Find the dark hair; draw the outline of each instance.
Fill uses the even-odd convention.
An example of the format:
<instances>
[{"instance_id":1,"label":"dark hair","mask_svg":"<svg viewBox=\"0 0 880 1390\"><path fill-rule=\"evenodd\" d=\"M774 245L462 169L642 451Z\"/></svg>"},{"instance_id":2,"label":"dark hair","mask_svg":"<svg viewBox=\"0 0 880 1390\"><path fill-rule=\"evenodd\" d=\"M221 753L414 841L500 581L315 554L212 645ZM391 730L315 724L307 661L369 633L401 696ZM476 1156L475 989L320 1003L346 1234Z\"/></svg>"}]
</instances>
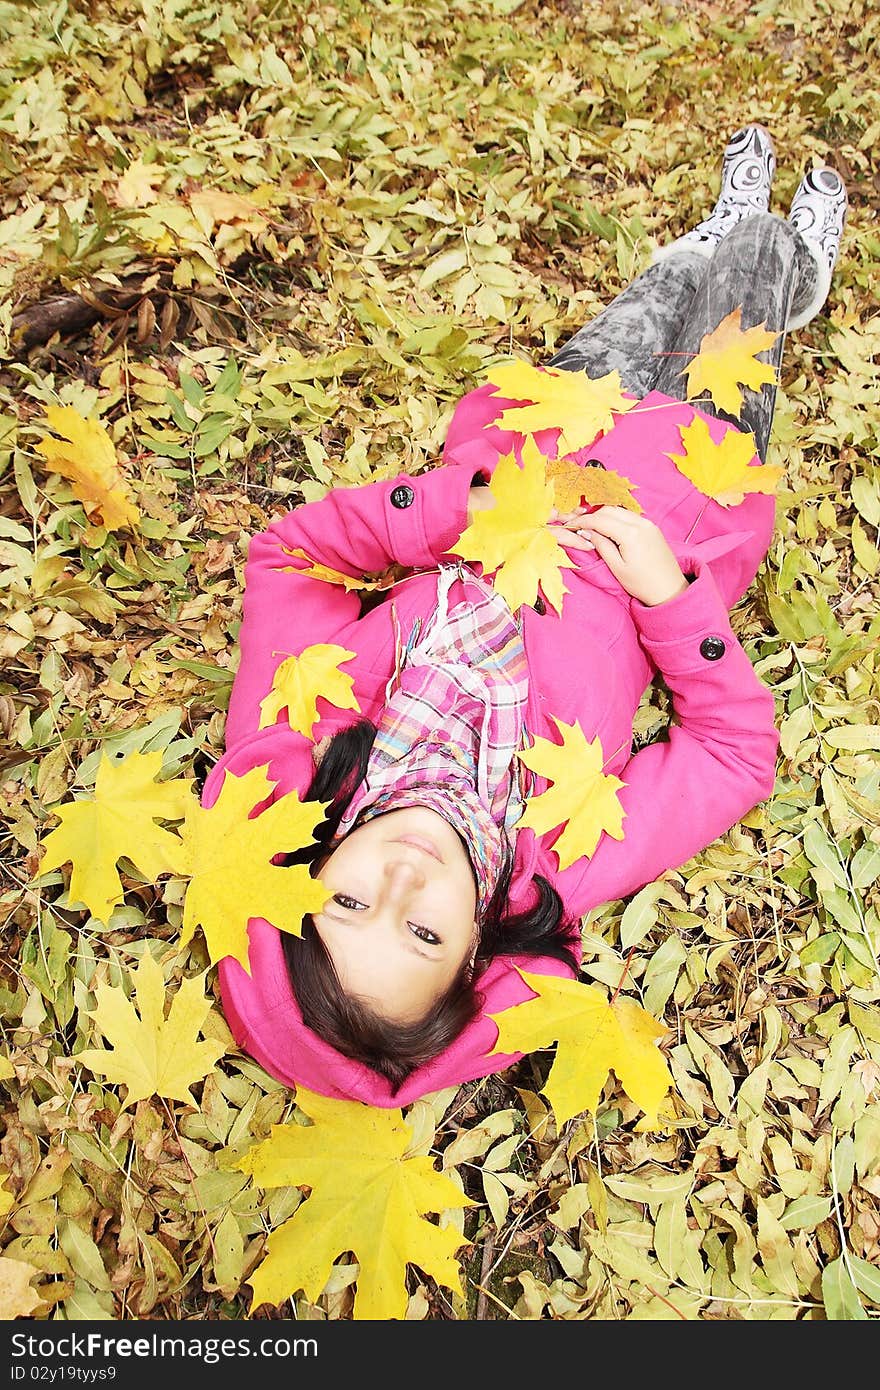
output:
<instances>
[{"instance_id":1,"label":"dark hair","mask_svg":"<svg viewBox=\"0 0 880 1390\"><path fill-rule=\"evenodd\" d=\"M414 1069L439 1054L478 1013L482 1002L478 981L480 967L500 955L549 956L577 969L574 924L565 917L561 896L541 874L532 878L540 900L532 910L508 916L504 915L513 867L513 852L508 852L496 887L482 919L474 973L465 962L455 979L424 1019L414 1024L391 1023L345 992L339 980L331 958L309 916L304 919L301 937L282 932L282 944L291 985L306 1025L338 1051L384 1075L396 1090ZM286 856L286 864L307 863L315 871L331 851L331 843L346 807L365 773L377 728L369 721L364 719L332 736L303 800L328 802L326 819L316 828L313 844Z\"/></svg>"}]
</instances>

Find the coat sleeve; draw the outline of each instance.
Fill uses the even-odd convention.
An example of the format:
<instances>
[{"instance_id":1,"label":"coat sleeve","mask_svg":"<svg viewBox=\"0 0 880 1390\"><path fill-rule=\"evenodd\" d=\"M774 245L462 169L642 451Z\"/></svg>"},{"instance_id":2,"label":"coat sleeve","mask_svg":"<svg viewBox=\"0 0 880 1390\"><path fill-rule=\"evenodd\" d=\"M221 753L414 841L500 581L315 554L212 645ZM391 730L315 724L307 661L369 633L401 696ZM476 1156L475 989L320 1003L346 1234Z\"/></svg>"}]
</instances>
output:
<instances>
[{"instance_id":1,"label":"coat sleeve","mask_svg":"<svg viewBox=\"0 0 880 1390\"><path fill-rule=\"evenodd\" d=\"M728 612L706 562L679 557L684 570L695 574L687 589L668 602L651 608L631 599L631 611L642 645L664 679L671 695L675 721L669 725L668 740L654 742L638 752L616 773L626 785L618 793L624 812L622 841L604 834L591 858L579 860L553 878L567 905L575 913L628 895L689 860L725 832L773 790L778 739L773 694L759 680L748 656L731 629Z\"/></svg>"},{"instance_id":2,"label":"coat sleeve","mask_svg":"<svg viewBox=\"0 0 880 1390\"><path fill-rule=\"evenodd\" d=\"M296 507L251 538L245 567L242 623L238 632L239 660L231 694L225 733L227 748L259 729L259 704L269 691L276 668L286 656L297 654L311 644L332 642L361 615L357 591L302 573L316 563L354 578L381 573L394 563L409 568L432 567L454 545L467 525L467 505L472 473L464 468L446 464L417 477L407 476L349 488L335 488L319 501Z\"/></svg>"}]
</instances>

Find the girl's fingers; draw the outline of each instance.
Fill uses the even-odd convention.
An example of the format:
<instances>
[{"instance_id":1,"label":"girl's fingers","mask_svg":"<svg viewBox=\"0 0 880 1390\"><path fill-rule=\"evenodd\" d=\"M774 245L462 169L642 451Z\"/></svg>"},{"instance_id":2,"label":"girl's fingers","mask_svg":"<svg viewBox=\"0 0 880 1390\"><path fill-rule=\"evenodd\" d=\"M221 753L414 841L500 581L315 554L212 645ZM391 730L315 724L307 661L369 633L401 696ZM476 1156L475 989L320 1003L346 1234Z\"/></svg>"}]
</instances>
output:
<instances>
[{"instance_id":1,"label":"girl's fingers","mask_svg":"<svg viewBox=\"0 0 880 1390\"><path fill-rule=\"evenodd\" d=\"M593 545L590 537L584 535L581 529L575 528L573 524L567 526L560 523L552 523L549 529L556 534L557 542L563 546L570 546L577 549L594 549Z\"/></svg>"},{"instance_id":2,"label":"girl's fingers","mask_svg":"<svg viewBox=\"0 0 880 1390\"><path fill-rule=\"evenodd\" d=\"M589 515L589 522L592 526L593 522L613 524L625 524L631 526L642 526L647 522L648 526L652 524L642 515L634 512L630 509L608 504L600 507Z\"/></svg>"},{"instance_id":3,"label":"girl's fingers","mask_svg":"<svg viewBox=\"0 0 880 1390\"><path fill-rule=\"evenodd\" d=\"M625 516L621 517L614 515L602 515L596 511L582 521L581 529L594 531L620 543L631 539L636 534L636 530Z\"/></svg>"},{"instance_id":4,"label":"girl's fingers","mask_svg":"<svg viewBox=\"0 0 880 1390\"><path fill-rule=\"evenodd\" d=\"M567 533L559 538L559 543L562 547L580 550L594 550L595 546L590 540L578 532Z\"/></svg>"}]
</instances>

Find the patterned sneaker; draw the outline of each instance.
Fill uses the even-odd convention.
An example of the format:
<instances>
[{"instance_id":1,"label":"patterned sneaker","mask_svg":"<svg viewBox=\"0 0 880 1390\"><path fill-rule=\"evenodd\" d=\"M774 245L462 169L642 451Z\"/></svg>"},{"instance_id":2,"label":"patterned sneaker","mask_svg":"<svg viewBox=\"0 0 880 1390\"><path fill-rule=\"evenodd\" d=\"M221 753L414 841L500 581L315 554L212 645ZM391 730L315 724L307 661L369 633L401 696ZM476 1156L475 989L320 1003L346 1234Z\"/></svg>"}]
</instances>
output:
<instances>
[{"instance_id":1,"label":"patterned sneaker","mask_svg":"<svg viewBox=\"0 0 880 1390\"><path fill-rule=\"evenodd\" d=\"M694 228L673 242L655 251L653 258L654 263L681 249L694 249L708 258L726 234L743 218L754 212L767 212L776 163L772 137L762 125L752 124L740 129L730 138L723 157L720 194L712 213Z\"/></svg>"},{"instance_id":2,"label":"patterned sneaker","mask_svg":"<svg viewBox=\"0 0 880 1390\"><path fill-rule=\"evenodd\" d=\"M848 196L842 180L834 170L824 167L809 171L801 181L792 201L787 219L800 233L816 264L817 276L805 290L795 294L788 324L789 330L804 326L820 311L828 294L832 274L837 261L848 208Z\"/></svg>"}]
</instances>

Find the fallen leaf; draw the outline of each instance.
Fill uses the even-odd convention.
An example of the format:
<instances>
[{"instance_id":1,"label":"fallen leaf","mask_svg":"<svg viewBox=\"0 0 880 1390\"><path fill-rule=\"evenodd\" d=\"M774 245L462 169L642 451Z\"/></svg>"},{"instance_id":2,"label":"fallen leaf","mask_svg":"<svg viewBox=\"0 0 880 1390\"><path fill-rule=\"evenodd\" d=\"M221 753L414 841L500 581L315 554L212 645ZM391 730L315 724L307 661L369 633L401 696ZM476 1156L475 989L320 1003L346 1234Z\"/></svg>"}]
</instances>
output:
<instances>
[{"instance_id":1,"label":"fallen leaf","mask_svg":"<svg viewBox=\"0 0 880 1390\"><path fill-rule=\"evenodd\" d=\"M667 454L680 472L689 479L700 492L726 507L739 504L747 493L773 494L784 470L781 466L749 464L756 454L755 441L751 433L728 429L719 443L713 441L706 420L696 415L690 426L678 426L684 454Z\"/></svg>"},{"instance_id":2,"label":"fallen leaf","mask_svg":"<svg viewBox=\"0 0 880 1390\"><path fill-rule=\"evenodd\" d=\"M556 1055L542 1090L552 1107L559 1127L585 1110L594 1114L609 1072L613 1071L629 1098L646 1113L638 1128L648 1129L657 1123L659 1107L673 1083L670 1071L655 1042L669 1030L625 995L610 1001L601 988L572 979L519 971L523 979L537 997L491 1016L500 1030L494 1053L533 1052L557 1044Z\"/></svg>"},{"instance_id":3,"label":"fallen leaf","mask_svg":"<svg viewBox=\"0 0 880 1390\"><path fill-rule=\"evenodd\" d=\"M0 1254L0 1319L7 1321L28 1317L42 1306L43 1300L30 1286L30 1280L40 1272L34 1265L5 1256Z\"/></svg>"},{"instance_id":4,"label":"fallen leaf","mask_svg":"<svg viewBox=\"0 0 880 1390\"><path fill-rule=\"evenodd\" d=\"M315 644L281 662L274 674L270 693L260 702L260 729L273 725L280 711L286 708L289 726L309 738L317 716L317 699L321 697L338 709L361 710L353 691L353 677L338 668L345 662L355 657L356 653L336 644Z\"/></svg>"},{"instance_id":5,"label":"fallen leaf","mask_svg":"<svg viewBox=\"0 0 880 1390\"><path fill-rule=\"evenodd\" d=\"M527 441L522 450L523 466L519 466L513 454L500 457L488 485L495 505L479 512L449 552L480 563L486 573L494 573L494 587L505 599L514 613L522 604L534 604L540 587L548 603L559 612L565 590L560 569L577 567L556 541L548 525L553 506L553 489L544 474L544 458L532 441Z\"/></svg>"},{"instance_id":6,"label":"fallen leaf","mask_svg":"<svg viewBox=\"0 0 880 1390\"><path fill-rule=\"evenodd\" d=\"M126 856L151 881L164 873L176 873L182 870L184 848L178 835L155 824L155 820L180 821L196 803L193 781L184 779L155 780L162 768L163 752L142 753L136 750L119 763L102 753L93 796L51 808L62 824L49 832L44 841L45 852L39 866L39 875L68 861L73 865L68 892L71 901L84 903L93 917L107 925L114 907L123 901L124 891L116 866L120 856Z\"/></svg>"},{"instance_id":7,"label":"fallen leaf","mask_svg":"<svg viewBox=\"0 0 880 1390\"><path fill-rule=\"evenodd\" d=\"M636 401L623 395L619 374L616 370L593 380L583 372L562 370L546 367L538 368L524 361L498 364L489 372L487 379L506 399L529 402L525 405L503 408L495 422L502 427L528 436L547 429L560 429L556 452L561 455L573 453L594 442L596 437L614 427L614 415L627 412Z\"/></svg>"},{"instance_id":8,"label":"fallen leaf","mask_svg":"<svg viewBox=\"0 0 880 1390\"><path fill-rule=\"evenodd\" d=\"M441 1227L424 1219L425 1213L438 1213L474 1205L445 1174L437 1172L428 1156L405 1157L413 1135L400 1112L320 1096L297 1089L296 1103L314 1123L273 1125L271 1136L246 1154L236 1165L261 1187L309 1186L311 1191L292 1217L269 1236L267 1256L250 1277L253 1293L251 1312L262 1303L277 1305L301 1289L313 1303L325 1288L335 1258L350 1250L360 1265L353 1314L355 1319L403 1319L407 1309L406 1266L411 1262L443 1286L462 1294L455 1253L465 1241L452 1225Z\"/></svg>"},{"instance_id":9,"label":"fallen leaf","mask_svg":"<svg viewBox=\"0 0 880 1390\"><path fill-rule=\"evenodd\" d=\"M295 572L320 581L342 586L348 591L383 591L391 586L408 571L402 566L395 564L372 580L361 577L355 577L313 561L303 549L298 547L291 548L282 545L281 550L295 558L304 559L307 563L304 567L286 566L279 566L280 572Z\"/></svg>"},{"instance_id":10,"label":"fallen leaf","mask_svg":"<svg viewBox=\"0 0 880 1390\"><path fill-rule=\"evenodd\" d=\"M90 1015L112 1049L87 1049L75 1055L75 1062L127 1089L123 1109L141 1100L156 1096L173 1099L197 1106L189 1088L210 1073L226 1046L214 1038L197 1039L213 1003L204 993L204 974L182 979L165 1019L165 987L161 967L148 952L143 955L133 976L139 1016L122 988L99 983L96 987L96 1008Z\"/></svg>"},{"instance_id":11,"label":"fallen leaf","mask_svg":"<svg viewBox=\"0 0 880 1390\"><path fill-rule=\"evenodd\" d=\"M197 221L206 236L212 235L215 227L233 224L242 224L249 232L259 232L266 228L266 215L251 199L216 188L203 188L189 195L190 206Z\"/></svg>"},{"instance_id":12,"label":"fallen leaf","mask_svg":"<svg viewBox=\"0 0 880 1390\"><path fill-rule=\"evenodd\" d=\"M240 777L226 771L218 799L211 808L191 807L181 833L185 848L185 862L190 881L186 889L181 944L186 946L198 926L203 930L211 962L231 956L249 971L247 924L251 917L264 918L279 930L300 935L303 916L322 910L330 895L317 878L311 878L308 865L279 866L270 862L279 853L290 853L310 843L315 828L324 818L326 803L301 801L293 790L266 807L258 817L249 817L254 807L269 796L273 786L266 776L266 767L255 767Z\"/></svg>"},{"instance_id":13,"label":"fallen leaf","mask_svg":"<svg viewBox=\"0 0 880 1390\"><path fill-rule=\"evenodd\" d=\"M603 466L582 466L569 457L547 460L546 478L553 483L554 506L560 514L570 513L582 505L593 507L605 505L618 505L638 513L643 510L632 494L633 484L626 478L616 472Z\"/></svg>"},{"instance_id":14,"label":"fallen leaf","mask_svg":"<svg viewBox=\"0 0 880 1390\"><path fill-rule=\"evenodd\" d=\"M765 384L776 381L776 372L771 364L757 361L755 354L771 347L780 334L765 330L764 323L746 330L741 328L741 305L723 319L715 330L703 336L697 353L681 374L687 377L687 395L690 400L705 391L709 393L715 406L731 415L738 416L742 405L743 395L737 382L757 391Z\"/></svg>"},{"instance_id":15,"label":"fallen leaf","mask_svg":"<svg viewBox=\"0 0 880 1390\"><path fill-rule=\"evenodd\" d=\"M48 406L46 412L47 424L62 440L46 436L35 444L36 450L44 456L50 469L69 479L90 520L97 520L109 530L138 528L141 519L139 511L131 500L117 461L116 450L105 428L97 421L85 418L73 407Z\"/></svg>"},{"instance_id":16,"label":"fallen leaf","mask_svg":"<svg viewBox=\"0 0 880 1390\"><path fill-rule=\"evenodd\" d=\"M580 858L589 858L604 832L619 840L624 838L622 824L624 812L616 792L626 784L612 774L603 773L604 754L598 736L588 742L578 722L568 725L552 717L562 737L561 745L537 736L531 747L516 756L533 772L554 784L543 792L529 797L517 826L527 826L540 835L562 824L565 828L552 847L559 859L560 868L564 869Z\"/></svg>"},{"instance_id":17,"label":"fallen leaf","mask_svg":"<svg viewBox=\"0 0 880 1390\"><path fill-rule=\"evenodd\" d=\"M132 160L111 191L113 201L123 207L145 207L157 200L157 189L164 181L166 173L165 167L155 164L145 164L139 157Z\"/></svg>"}]
</instances>

